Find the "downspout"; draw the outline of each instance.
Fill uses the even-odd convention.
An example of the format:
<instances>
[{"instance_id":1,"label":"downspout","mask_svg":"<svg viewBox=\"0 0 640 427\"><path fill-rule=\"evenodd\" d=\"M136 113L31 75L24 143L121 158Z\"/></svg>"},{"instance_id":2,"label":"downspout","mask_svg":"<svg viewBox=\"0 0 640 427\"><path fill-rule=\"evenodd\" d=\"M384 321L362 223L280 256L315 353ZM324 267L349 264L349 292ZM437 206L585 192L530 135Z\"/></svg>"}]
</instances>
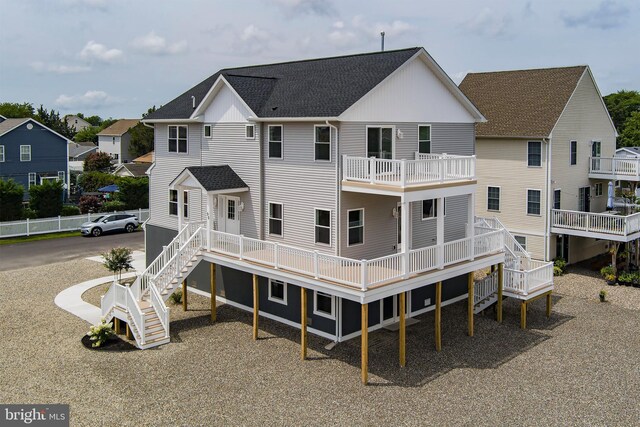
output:
<instances>
[{"instance_id":1,"label":"downspout","mask_svg":"<svg viewBox=\"0 0 640 427\"><path fill-rule=\"evenodd\" d=\"M335 129L336 137L335 149L336 151L336 157L335 161L336 165L336 177L337 181L336 194L336 202L335 200L336 208L336 250L335 252L337 256L341 256L341 242L340 238L341 220L341 209L340 211L341 191L340 183L341 181L340 166L339 143L339 132L337 127L329 123L329 121L325 119L325 124L331 128Z\"/></svg>"},{"instance_id":2,"label":"downspout","mask_svg":"<svg viewBox=\"0 0 640 427\"><path fill-rule=\"evenodd\" d=\"M552 205L550 198L553 193L549 190L551 190L551 136L548 138L543 138L543 142L545 142L547 147L546 153L547 157L546 162L547 171L546 172L546 199L547 205L545 211L545 221L544 244L544 260L549 262L549 258L550 228L550 223L549 219Z\"/></svg>"},{"instance_id":3,"label":"downspout","mask_svg":"<svg viewBox=\"0 0 640 427\"><path fill-rule=\"evenodd\" d=\"M259 240L265 240L265 235L264 231L265 227L265 217L264 194L265 184L264 185L265 174L263 148L264 126L264 122L259 122L259 126L260 126L258 142L259 160L259 202L260 206L259 211L260 218L259 219Z\"/></svg>"}]
</instances>

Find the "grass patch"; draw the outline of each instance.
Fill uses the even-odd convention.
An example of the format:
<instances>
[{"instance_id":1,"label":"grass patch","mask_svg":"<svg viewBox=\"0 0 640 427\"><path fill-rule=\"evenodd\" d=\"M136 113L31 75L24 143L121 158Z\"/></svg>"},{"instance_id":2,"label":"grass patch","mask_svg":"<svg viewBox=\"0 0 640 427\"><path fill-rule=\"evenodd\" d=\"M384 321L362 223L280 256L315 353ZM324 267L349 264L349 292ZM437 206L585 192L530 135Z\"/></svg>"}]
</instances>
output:
<instances>
[{"instance_id":1,"label":"grass patch","mask_svg":"<svg viewBox=\"0 0 640 427\"><path fill-rule=\"evenodd\" d=\"M27 242L45 240L77 236L82 234L78 231L68 231L66 232L61 232L42 234L35 235L29 236L25 236L5 238L0 239L0 245L6 245Z\"/></svg>"}]
</instances>

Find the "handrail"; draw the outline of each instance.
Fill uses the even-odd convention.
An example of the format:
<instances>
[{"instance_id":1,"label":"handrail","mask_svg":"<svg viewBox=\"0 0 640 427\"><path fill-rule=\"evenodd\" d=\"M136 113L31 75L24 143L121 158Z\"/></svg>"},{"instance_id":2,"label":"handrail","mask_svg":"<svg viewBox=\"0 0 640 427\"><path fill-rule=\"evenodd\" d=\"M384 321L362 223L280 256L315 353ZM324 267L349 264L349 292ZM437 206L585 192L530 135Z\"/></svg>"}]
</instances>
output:
<instances>
[{"instance_id":1,"label":"handrail","mask_svg":"<svg viewBox=\"0 0 640 427\"><path fill-rule=\"evenodd\" d=\"M589 157L589 173L596 174L605 174L618 175L632 177L640 177L640 159L631 157Z\"/></svg>"},{"instance_id":2,"label":"handrail","mask_svg":"<svg viewBox=\"0 0 640 427\"><path fill-rule=\"evenodd\" d=\"M127 304L127 310L140 336L140 345L144 345L146 343L145 334L144 319L144 315L141 310L130 288L126 286Z\"/></svg>"},{"instance_id":3,"label":"handrail","mask_svg":"<svg viewBox=\"0 0 640 427\"><path fill-rule=\"evenodd\" d=\"M152 305L158 314L161 323L165 331L165 337L169 337L169 309L164 302L156 286L150 286L150 300Z\"/></svg>"}]
</instances>

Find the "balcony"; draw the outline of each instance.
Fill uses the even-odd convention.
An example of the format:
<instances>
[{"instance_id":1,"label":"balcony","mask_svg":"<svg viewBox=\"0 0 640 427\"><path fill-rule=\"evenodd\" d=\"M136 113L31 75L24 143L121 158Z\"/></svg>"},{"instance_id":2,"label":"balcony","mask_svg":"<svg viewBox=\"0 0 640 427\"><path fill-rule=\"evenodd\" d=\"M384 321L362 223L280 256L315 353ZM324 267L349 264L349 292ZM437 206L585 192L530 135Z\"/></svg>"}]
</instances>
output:
<instances>
[{"instance_id":1,"label":"balcony","mask_svg":"<svg viewBox=\"0 0 640 427\"><path fill-rule=\"evenodd\" d=\"M505 294L519 298L524 298L541 291L546 291L553 288L553 264L554 263L524 258L519 269L504 268L504 290Z\"/></svg>"},{"instance_id":2,"label":"balcony","mask_svg":"<svg viewBox=\"0 0 640 427\"><path fill-rule=\"evenodd\" d=\"M421 188L476 184L475 169L475 156L458 156L443 154L432 154L416 153L415 160L400 160L344 156L342 166L343 188L349 191L355 191L359 188L378 188L398 191L413 190Z\"/></svg>"},{"instance_id":3,"label":"balcony","mask_svg":"<svg viewBox=\"0 0 640 427\"><path fill-rule=\"evenodd\" d=\"M589 178L598 179L614 180L633 181L640 181L640 159L628 157L613 157L609 158L599 157L590 157Z\"/></svg>"},{"instance_id":4,"label":"balcony","mask_svg":"<svg viewBox=\"0 0 640 427\"><path fill-rule=\"evenodd\" d=\"M587 237L617 241L622 242L627 242L636 239L640 236L640 213L625 216L617 215L613 212L607 213L595 213L553 209L551 213L551 232L558 234L565 234L583 237Z\"/></svg>"}]
</instances>

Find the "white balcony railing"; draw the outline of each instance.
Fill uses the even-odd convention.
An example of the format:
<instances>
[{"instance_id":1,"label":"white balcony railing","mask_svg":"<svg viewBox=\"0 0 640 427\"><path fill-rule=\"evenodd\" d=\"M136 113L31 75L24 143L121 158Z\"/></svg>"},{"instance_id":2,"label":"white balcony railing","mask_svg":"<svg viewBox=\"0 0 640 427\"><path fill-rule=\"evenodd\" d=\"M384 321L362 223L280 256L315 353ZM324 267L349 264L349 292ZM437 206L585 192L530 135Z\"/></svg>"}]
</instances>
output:
<instances>
[{"instance_id":1,"label":"white balcony railing","mask_svg":"<svg viewBox=\"0 0 640 427\"><path fill-rule=\"evenodd\" d=\"M603 174L604 175L613 175L623 177L631 177L640 178L640 159L628 157L590 157L590 166L589 173L593 175Z\"/></svg>"},{"instance_id":2,"label":"white balcony railing","mask_svg":"<svg viewBox=\"0 0 640 427\"><path fill-rule=\"evenodd\" d=\"M456 156L433 154L424 154L416 153L416 160L395 160L374 158L343 156L343 180L350 181L389 185L402 188L412 185L432 184L475 179L475 156Z\"/></svg>"},{"instance_id":3,"label":"white balcony railing","mask_svg":"<svg viewBox=\"0 0 640 427\"><path fill-rule=\"evenodd\" d=\"M504 282L503 289L508 292L513 292L523 295L527 295L539 289L546 287L553 282L553 263L549 262L527 259L522 270L518 270L506 268L504 270Z\"/></svg>"},{"instance_id":4,"label":"white balcony railing","mask_svg":"<svg viewBox=\"0 0 640 427\"><path fill-rule=\"evenodd\" d=\"M609 234L619 236L627 236L635 233L640 232L640 213L636 213L628 216L621 216L608 213L595 213L553 209L551 212L551 227L604 234Z\"/></svg>"}]
</instances>

